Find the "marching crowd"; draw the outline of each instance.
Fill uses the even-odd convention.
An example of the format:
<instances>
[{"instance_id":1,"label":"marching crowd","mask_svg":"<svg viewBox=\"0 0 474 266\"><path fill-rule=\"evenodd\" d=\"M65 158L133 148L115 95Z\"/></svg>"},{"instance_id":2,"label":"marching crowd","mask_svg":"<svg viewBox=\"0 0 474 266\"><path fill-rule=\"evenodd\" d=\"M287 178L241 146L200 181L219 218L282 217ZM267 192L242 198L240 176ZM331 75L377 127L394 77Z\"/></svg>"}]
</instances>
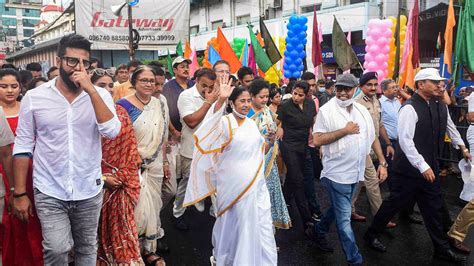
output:
<instances>
[{"instance_id":1,"label":"marching crowd","mask_svg":"<svg viewBox=\"0 0 474 266\"><path fill-rule=\"evenodd\" d=\"M366 191L373 219L364 236L365 244L382 253L387 249L378 236L385 230L397 227L394 218L397 213L414 223L424 223L433 243L435 258L458 262L464 261L471 250L463 242L469 227L474 221L474 181L464 183L462 197L467 203L453 224L440 188L440 155L444 149L446 134L468 163L471 155L452 120L447 106L455 100L447 89L447 82L436 69L422 69L415 77L415 89L399 88L395 81L388 79L379 84L377 72L366 72L358 79L351 74L340 74L336 80L318 80L313 73L304 72L300 79L271 85L246 66L233 73L225 59L216 62L211 69L201 68L191 77L189 71L190 60L179 56L172 63L174 79L159 62L142 63L136 60L109 70L103 67L99 60L91 59L91 43L81 36L72 34L61 38L57 52L56 67L51 67L44 79L40 63L32 63L19 72L12 64L4 64L0 70L0 157L2 181L0 186L2 227L2 265L66 265L72 261L77 265L165 265L162 253L168 251L161 212L170 203L175 227L183 232L190 229L186 209L193 206L200 212L205 211L205 199L210 201L209 215L216 218L212 236L213 252L210 265L276 265L278 250L274 235L276 229L291 229L294 219L303 220L305 234L323 252L334 252L333 242L326 236L334 223L348 264L360 266L363 262L350 221L367 221L356 208L360 192ZM327 210L321 209L315 187L319 178L331 203ZM467 120L474 121L474 102L467 98L469 105ZM382 197L380 185L387 181L390 193L386 199ZM470 126L466 136L469 144L474 145L474 127ZM423 220L412 213L416 203ZM383 89L381 97L376 93L379 86Z\"/></svg>"}]
</instances>

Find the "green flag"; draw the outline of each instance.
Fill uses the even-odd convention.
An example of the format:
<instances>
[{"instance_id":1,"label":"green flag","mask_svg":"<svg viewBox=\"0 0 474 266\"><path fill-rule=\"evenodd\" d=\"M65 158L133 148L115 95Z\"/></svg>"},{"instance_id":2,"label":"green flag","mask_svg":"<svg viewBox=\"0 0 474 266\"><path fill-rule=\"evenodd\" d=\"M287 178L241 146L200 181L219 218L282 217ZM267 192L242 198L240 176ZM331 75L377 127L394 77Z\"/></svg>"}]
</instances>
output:
<instances>
[{"instance_id":1,"label":"green flag","mask_svg":"<svg viewBox=\"0 0 474 266\"><path fill-rule=\"evenodd\" d=\"M168 50L167 59L167 66L168 70L171 74L173 77L174 75L172 63L172 59L169 52L169 48Z\"/></svg>"},{"instance_id":2,"label":"green flag","mask_svg":"<svg viewBox=\"0 0 474 266\"><path fill-rule=\"evenodd\" d=\"M268 56L263 49L257 40L257 39L254 32L253 33L252 26L248 23L248 27L252 46L255 57L256 62L260 70L264 71L262 72L267 72L269 68L271 68L273 64L272 63Z\"/></svg>"},{"instance_id":3,"label":"green flag","mask_svg":"<svg viewBox=\"0 0 474 266\"><path fill-rule=\"evenodd\" d=\"M335 16L334 19L332 37L333 52L335 60L340 68L344 71L351 69L352 67L356 67L360 64L358 59L356 55L348 41L345 35Z\"/></svg>"},{"instance_id":4,"label":"green flag","mask_svg":"<svg viewBox=\"0 0 474 266\"><path fill-rule=\"evenodd\" d=\"M458 84L462 69L461 66L462 64L469 72L474 72L474 53L471 52L474 50L474 8L472 5L472 1L464 1L464 6L461 6L459 15L456 41L455 54L455 67L453 73L453 80Z\"/></svg>"},{"instance_id":5,"label":"green flag","mask_svg":"<svg viewBox=\"0 0 474 266\"><path fill-rule=\"evenodd\" d=\"M279 51L272 38L272 37L263 21L263 17L260 17L260 29L262 37L264 41L265 47L265 51L269 58L272 63L272 65L275 64L282 59L282 57Z\"/></svg>"},{"instance_id":6,"label":"green flag","mask_svg":"<svg viewBox=\"0 0 474 266\"><path fill-rule=\"evenodd\" d=\"M183 47L182 48L182 43L183 42L179 41L176 47L176 52L178 56L184 56Z\"/></svg>"}]
</instances>

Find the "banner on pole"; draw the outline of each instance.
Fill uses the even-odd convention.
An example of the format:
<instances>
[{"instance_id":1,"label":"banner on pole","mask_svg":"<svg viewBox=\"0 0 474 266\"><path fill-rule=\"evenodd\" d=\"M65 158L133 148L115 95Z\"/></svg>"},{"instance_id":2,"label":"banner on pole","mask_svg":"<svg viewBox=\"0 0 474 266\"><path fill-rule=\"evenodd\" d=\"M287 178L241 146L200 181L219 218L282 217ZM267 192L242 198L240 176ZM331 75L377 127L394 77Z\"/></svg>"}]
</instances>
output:
<instances>
[{"instance_id":1,"label":"banner on pole","mask_svg":"<svg viewBox=\"0 0 474 266\"><path fill-rule=\"evenodd\" d=\"M189 35L189 17L190 5L189 0L151 0L147 1L141 1L132 8L132 22L133 28L139 32L140 36L139 49L144 50L165 50L168 48L174 48L179 41L187 40ZM127 5L123 8L119 17L113 14L111 7L122 4L124 0L104 0L100 1L88 0L82 0L80 1L75 1L75 23L76 33L84 36L92 43L92 50L124 50L128 49L128 40L129 36L128 27L129 26Z\"/></svg>"}]
</instances>

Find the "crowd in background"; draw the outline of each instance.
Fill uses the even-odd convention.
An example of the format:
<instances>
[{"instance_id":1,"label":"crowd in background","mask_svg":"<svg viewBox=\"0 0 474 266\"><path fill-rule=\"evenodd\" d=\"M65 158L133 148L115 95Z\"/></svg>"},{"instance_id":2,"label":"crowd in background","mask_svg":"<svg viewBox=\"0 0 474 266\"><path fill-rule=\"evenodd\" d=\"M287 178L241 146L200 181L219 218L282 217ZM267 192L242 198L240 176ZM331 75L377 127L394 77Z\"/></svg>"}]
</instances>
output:
<instances>
[{"instance_id":1,"label":"crowd in background","mask_svg":"<svg viewBox=\"0 0 474 266\"><path fill-rule=\"evenodd\" d=\"M164 237L167 229L162 226L162 210L171 203L174 225L179 231L191 230L192 216L184 212L193 205L200 212L205 211L204 199L208 197L211 204L208 214L216 218L212 240L214 248L211 265L250 264L259 265L276 264L278 250L274 235L276 229L292 230L295 218L303 221L305 234L322 251L333 252L333 239L326 238L330 227L334 222L348 265L361 265L363 261L350 222L366 222L367 218L357 207L358 195L365 190L374 219L363 238L368 246L383 253L387 249L377 236L384 230L397 230L396 215L413 223L424 223L432 240L436 258L462 262L470 250L463 242L474 215L474 181L465 182L461 197L465 207L453 224L440 189L440 178L462 172L456 167L459 159L472 160L468 145L474 142L474 100L470 100L473 87L463 88L455 94L454 85L442 78L435 69L421 70L415 78L416 88L399 88L395 81L388 79L379 83L377 73L368 72L357 78L350 74L341 74L335 79L318 79L312 72L304 72L300 79L282 79L280 84L270 84L248 67L243 67L233 74L225 59L216 62L212 69L202 68L190 75L190 60L179 56L172 63L172 73L156 60L145 64L137 60L106 69L99 60L90 57L90 43L78 34L63 37L59 44L56 65L45 71L39 63L29 63L23 71L4 63L0 72L0 149L3 183L0 192L2 199L2 260L4 265L65 265L73 260L78 265L164 265L162 254L170 251ZM323 186L330 200L329 209L322 209L315 187ZM384 183L388 183L389 197L383 196ZM423 219L413 210L416 203Z\"/></svg>"}]
</instances>

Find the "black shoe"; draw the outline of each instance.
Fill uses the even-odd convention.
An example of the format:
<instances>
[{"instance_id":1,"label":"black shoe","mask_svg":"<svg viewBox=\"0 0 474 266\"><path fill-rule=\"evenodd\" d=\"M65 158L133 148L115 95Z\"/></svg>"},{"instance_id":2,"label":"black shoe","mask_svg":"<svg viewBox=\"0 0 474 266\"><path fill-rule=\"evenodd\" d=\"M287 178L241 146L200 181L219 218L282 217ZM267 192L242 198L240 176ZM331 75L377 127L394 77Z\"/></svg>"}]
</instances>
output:
<instances>
[{"instance_id":1,"label":"black shoe","mask_svg":"<svg viewBox=\"0 0 474 266\"><path fill-rule=\"evenodd\" d=\"M322 251L326 252L330 252L330 253L334 252L334 249L330 244L326 237L322 236L315 236L315 240L314 242L317 248L318 248Z\"/></svg>"},{"instance_id":2,"label":"black shoe","mask_svg":"<svg viewBox=\"0 0 474 266\"><path fill-rule=\"evenodd\" d=\"M188 224L184 221L184 217L182 215L181 217L175 218L175 225L176 229L180 230L181 231L187 231L189 229Z\"/></svg>"},{"instance_id":3,"label":"black shoe","mask_svg":"<svg viewBox=\"0 0 474 266\"><path fill-rule=\"evenodd\" d=\"M380 241L377 237L372 237L370 236L366 233L364 236L364 240L365 240L368 246L377 251L382 252L386 252L387 249L386 248Z\"/></svg>"},{"instance_id":4,"label":"black shoe","mask_svg":"<svg viewBox=\"0 0 474 266\"><path fill-rule=\"evenodd\" d=\"M434 254L434 258L436 258L442 260L454 262L461 262L466 261L467 257L465 255L461 255L457 254L452 250L451 249L447 249L445 250L435 250Z\"/></svg>"},{"instance_id":5,"label":"black shoe","mask_svg":"<svg viewBox=\"0 0 474 266\"><path fill-rule=\"evenodd\" d=\"M156 252L161 253L169 253L169 248L165 241L162 239L157 239L157 247Z\"/></svg>"}]
</instances>

